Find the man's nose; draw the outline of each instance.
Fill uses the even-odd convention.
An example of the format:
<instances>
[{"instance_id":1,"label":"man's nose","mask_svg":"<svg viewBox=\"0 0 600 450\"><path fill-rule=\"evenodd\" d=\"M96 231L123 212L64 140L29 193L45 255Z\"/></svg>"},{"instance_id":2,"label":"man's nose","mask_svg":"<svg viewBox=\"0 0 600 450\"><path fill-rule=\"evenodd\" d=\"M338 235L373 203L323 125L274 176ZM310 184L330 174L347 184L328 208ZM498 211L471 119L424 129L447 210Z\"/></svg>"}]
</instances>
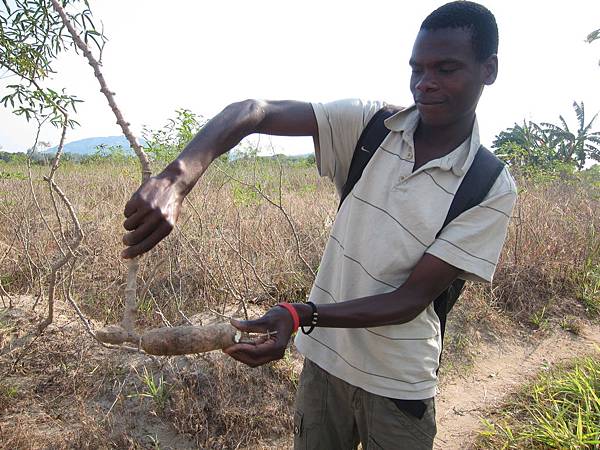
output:
<instances>
[{"instance_id":1,"label":"man's nose","mask_svg":"<svg viewBox=\"0 0 600 450\"><path fill-rule=\"evenodd\" d=\"M414 87L419 91L424 93L426 92L430 92L438 89L439 87L437 82L434 76L428 71L425 71L422 75Z\"/></svg>"}]
</instances>

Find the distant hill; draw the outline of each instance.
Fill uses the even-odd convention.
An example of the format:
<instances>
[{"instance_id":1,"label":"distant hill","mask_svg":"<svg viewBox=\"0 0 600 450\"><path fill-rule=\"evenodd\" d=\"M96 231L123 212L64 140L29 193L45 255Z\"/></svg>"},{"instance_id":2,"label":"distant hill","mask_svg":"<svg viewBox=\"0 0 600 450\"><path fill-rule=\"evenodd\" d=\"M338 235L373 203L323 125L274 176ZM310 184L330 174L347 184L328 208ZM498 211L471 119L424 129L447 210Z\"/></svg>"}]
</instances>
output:
<instances>
[{"instance_id":1,"label":"distant hill","mask_svg":"<svg viewBox=\"0 0 600 450\"><path fill-rule=\"evenodd\" d=\"M64 145L63 151L66 153L71 153L85 155L90 155L96 153L100 145L104 145L107 147L113 147L120 146L125 150L133 153L128 141L124 136L109 136L107 137L92 137L71 142ZM53 153L57 151L57 146L44 150L44 153ZM145 145L145 141L143 139L139 139L140 145Z\"/></svg>"},{"instance_id":2,"label":"distant hill","mask_svg":"<svg viewBox=\"0 0 600 450\"><path fill-rule=\"evenodd\" d=\"M126 153L134 154L127 140L124 136L108 136L106 137L92 137L70 142L64 145L63 152L82 156L93 155L97 153L101 144L107 147L115 147L120 146L124 149ZM281 154L277 155L267 154L259 154L258 157L274 158L279 156L289 160L299 160L314 157L314 153L306 153L304 154L289 155ZM45 155L53 155L57 149L57 145L40 152L40 156ZM244 156L233 151L229 155L229 160L234 160ZM143 137L138 140L143 147L147 144Z\"/></svg>"}]
</instances>

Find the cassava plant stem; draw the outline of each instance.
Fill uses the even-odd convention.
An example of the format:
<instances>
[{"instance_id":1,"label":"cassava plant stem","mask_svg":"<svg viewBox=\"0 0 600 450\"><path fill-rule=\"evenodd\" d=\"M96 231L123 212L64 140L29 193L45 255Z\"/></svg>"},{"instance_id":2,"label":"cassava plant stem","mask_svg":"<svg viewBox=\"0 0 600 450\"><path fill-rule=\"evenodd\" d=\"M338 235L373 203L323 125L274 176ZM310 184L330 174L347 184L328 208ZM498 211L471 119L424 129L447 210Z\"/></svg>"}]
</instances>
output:
<instances>
[{"instance_id":1,"label":"cassava plant stem","mask_svg":"<svg viewBox=\"0 0 600 450\"><path fill-rule=\"evenodd\" d=\"M54 9L59 15L63 23L69 32L75 44L83 53L89 64L93 69L94 74L100 85L100 90L104 95L115 117L117 122L130 145L134 150L140 162L142 175L142 184L151 176L151 170L149 160L146 154L135 138L129 127L129 123L124 118L114 99L114 92L110 90L100 69L100 63L94 56L89 48L81 38L58 0L51 0ZM137 311L136 290L137 273L139 266L139 260L136 258L127 261L128 266L127 287L125 291L125 306L123 318L121 324L128 333L135 334L133 331Z\"/></svg>"}]
</instances>

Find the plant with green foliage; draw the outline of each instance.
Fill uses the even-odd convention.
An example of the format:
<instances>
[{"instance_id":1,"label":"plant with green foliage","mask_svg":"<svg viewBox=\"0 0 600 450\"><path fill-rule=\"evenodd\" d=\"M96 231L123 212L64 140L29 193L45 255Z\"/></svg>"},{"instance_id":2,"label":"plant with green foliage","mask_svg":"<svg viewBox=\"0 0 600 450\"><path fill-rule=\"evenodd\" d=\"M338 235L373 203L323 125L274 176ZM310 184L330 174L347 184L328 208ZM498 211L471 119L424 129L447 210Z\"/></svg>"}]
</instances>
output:
<instances>
[{"instance_id":1,"label":"plant with green foliage","mask_svg":"<svg viewBox=\"0 0 600 450\"><path fill-rule=\"evenodd\" d=\"M169 392L167 384L164 379L163 375L155 377L153 373L144 366L143 373L140 377L144 387L144 391L134 394L130 397L148 398L152 399L159 410L164 409L169 399Z\"/></svg>"},{"instance_id":2,"label":"plant with green foliage","mask_svg":"<svg viewBox=\"0 0 600 450\"><path fill-rule=\"evenodd\" d=\"M575 169L573 163L561 164L555 149L555 142L550 133L537 123L524 120L522 125L516 124L512 127L502 131L497 135L492 145L497 156L522 174L531 177L536 177L542 174L557 172L571 172Z\"/></svg>"},{"instance_id":3,"label":"plant with green foliage","mask_svg":"<svg viewBox=\"0 0 600 450\"><path fill-rule=\"evenodd\" d=\"M481 433L479 448L528 449L598 449L600 445L600 355L591 356L577 361L569 368L563 367L540 375L535 383L529 386L500 412L502 418L495 420L483 420L486 430Z\"/></svg>"},{"instance_id":4,"label":"plant with green foliage","mask_svg":"<svg viewBox=\"0 0 600 450\"><path fill-rule=\"evenodd\" d=\"M17 153L12 153L8 152L0 151L0 160L6 163L8 163L25 164L27 160L27 156L26 154L21 152Z\"/></svg>"},{"instance_id":5,"label":"plant with green foliage","mask_svg":"<svg viewBox=\"0 0 600 450\"><path fill-rule=\"evenodd\" d=\"M537 329L544 330L549 327L549 322L546 316L546 308L545 305L542 309L533 313L530 319L531 324Z\"/></svg>"},{"instance_id":6,"label":"plant with green foliage","mask_svg":"<svg viewBox=\"0 0 600 450\"><path fill-rule=\"evenodd\" d=\"M206 122L201 117L186 109L179 109L175 111L175 118L169 119L164 127L158 130L154 130L144 127L142 134L146 142L145 151L156 161L167 163L172 161L184 148L187 144L200 130Z\"/></svg>"},{"instance_id":7,"label":"plant with green foliage","mask_svg":"<svg viewBox=\"0 0 600 450\"><path fill-rule=\"evenodd\" d=\"M550 123L543 123L553 140L553 143L557 151L558 159L563 162L575 162L579 170L583 169L587 159L591 159L600 162L600 132L596 132L592 131L592 126L599 113L597 113L586 123L584 102L573 102L573 106L577 120L577 129L570 129L562 115L559 116L561 126Z\"/></svg>"},{"instance_id":8,"label":"plant with green foliage","mask_svg":"<svg viewBox=\"0 0 600 450\"><path fill-rule=\"evenodd\" d=\"M541 147L551 147L552 139L548 132L538 124L532 121L527 121L523 120L523 125L514 124L514 126L503 131L498 134L493 142L492 147L495 148L499 148L508 143L513 144L524 149L535 149Z\"/></svg>"},{"instance_id":9,"label":"plant with green foliage","mask_svg":"<svg viewBox=\"0 0 600 450\"><path fill-rule=\"evenodd\" d=\"M53 236L59 253L49 261L50 271L48 279L48 317L37 327L40 333L53 321L54 299L61 268L77 256L75 251L85 237L74 208L67 196L55 182L54 177L59 167L67 130L78 124L69 115L70 110L75 111L79 99L47 85L50 75L54 72L52 65L59 54L74 47L83 50L88 60L93 59L90 50L82 41L93 41L101 54L106 38L96 30L87 0L2 0L0 7L0 66L1 76L16 77L17 83L7 86L8 92L0 101L3 106L13 108L13 113L37 124L37 131L32 149L37 149L41 129L47 122L61 129L60 141L48 174L44 178L54 205L54 211L61 233L54 232L38 203L30 169L31 151L27 160L30 180L31 193L43 222ZM73 227L73 233L63 233L61 214L55 197L58 197L67 211ZM94 68L96 75L100 73L97 64ZM40 273L40 290L43 277ZM73 25L83 30L78 32Z\"/></svg>"},{"instance_id":10,"label":"plant with green foliage","mask_svg":"<svg viewBox=\"0 0 600 450\"><path fill-rule=\"evenodd\" d=\"M492 145L497 155L510 165L517 168L526 173L539 171L550 172L567 173L583 169L587 160L591 159L600 162L600 132L591 131L593 124L598 114L594 115L590 121L586 123L584 103L573 102L573 105L577 119L577 129L571 129L562 115L559 116L560 125L549 123L538 124L532 121L523 121L523 125L516 124L512 127L500 132L496 137Z\"/></svg>"},{"instance_id":11,"label":"plant with green foliage","mask_svg":"<svg viewBox=\"0 0 600 450\"><path fill-rule=\"evenodd\" d=\"M69 118L67 112L71 109L75 111L76 105L80 100L75 96L66 93L64 89L59 90L43 85L54 71L52 64L61 53L73 47L74 44L59 15L53 8L51 2L46 0L2 0L0 8L0 68L2 77L17 76L19 83L7 85L8 93L0 101L6 107L11 106L15 114L25 117L27 121L35 119L40 127L46 121L58 127L65 125L72 127L78 123ZM68 13L69 19L83 30L82 35L85 42L93 42L101 52L106 40L101 32L97 32L87 0L62 0L63 7L69 6L76 11Z\"/></svg>"},{"instance_id":12,"label":"plant with green foliage","mask_svg":"<svg viewBox=\"0 0 600 450\"><path fill-rule=\"evenodd\" d=\"M581 180L597 190L600 196L600 164L596 164L578 173Z\"/></svg>"},{"instance_id":13,"label":"plant with green foliage","mask_svg":"<svg viewBox=\"0 0 600 450\"><path fill-rule=\"evenodd\" d=\"M102 144L96 148L96 152L92 155L87 156L82 160L86 163L92 163L101 161L105 161L120 164L126 163L134 161L135 156L128 152L120 145L113 146L109 146Z\"/></svg>"}]
</instances>

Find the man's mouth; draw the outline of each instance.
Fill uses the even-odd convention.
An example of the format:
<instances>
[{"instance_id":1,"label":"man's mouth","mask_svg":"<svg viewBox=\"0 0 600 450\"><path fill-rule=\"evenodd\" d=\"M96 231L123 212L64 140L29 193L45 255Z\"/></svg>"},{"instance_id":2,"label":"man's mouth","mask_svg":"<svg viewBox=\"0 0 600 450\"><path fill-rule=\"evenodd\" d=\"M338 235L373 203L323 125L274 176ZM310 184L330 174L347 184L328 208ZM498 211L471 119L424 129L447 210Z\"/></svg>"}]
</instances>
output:
<instances>
[{"instance_id":1,"label":"man's mouth","mask_svg":"<svg viewBox=\"0 0 600 450\"><path fill-rule=\"evenodd\" d=\"M417 104L425 106L433 106L440 105L444 103L444 101L438 100L423 100L417 99L416 102Z\"/></svg>"}]
</instances>

